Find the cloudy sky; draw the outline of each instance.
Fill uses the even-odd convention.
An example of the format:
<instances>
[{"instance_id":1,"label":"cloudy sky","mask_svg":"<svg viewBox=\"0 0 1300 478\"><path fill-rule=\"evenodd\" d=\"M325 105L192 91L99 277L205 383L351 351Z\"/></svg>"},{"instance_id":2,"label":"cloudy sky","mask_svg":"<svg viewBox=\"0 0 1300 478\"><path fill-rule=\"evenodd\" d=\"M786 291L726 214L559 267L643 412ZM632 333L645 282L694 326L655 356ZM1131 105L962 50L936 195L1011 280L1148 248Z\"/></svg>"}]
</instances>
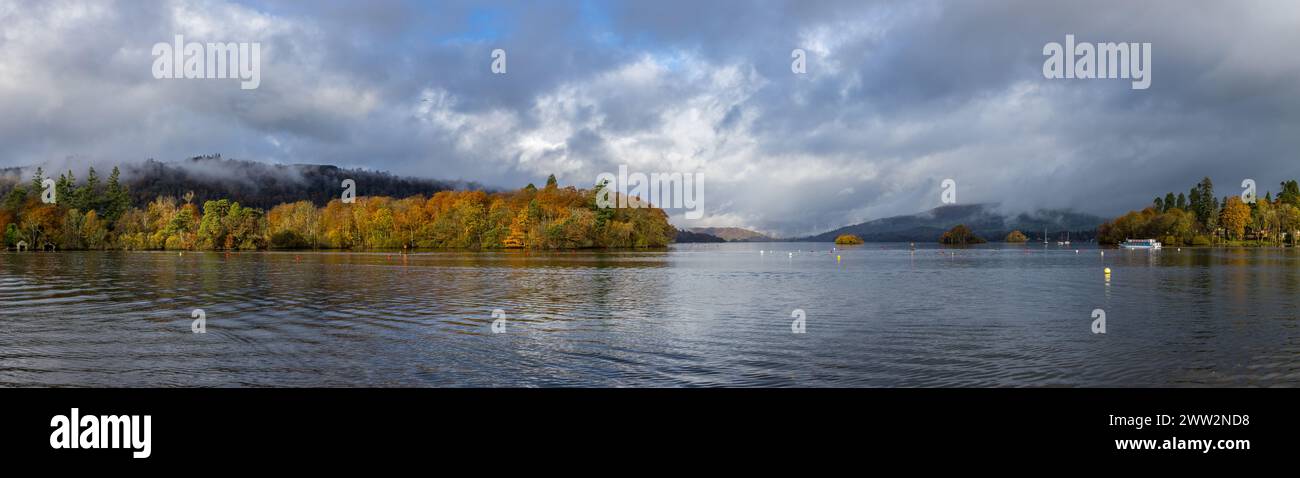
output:
<instances>
[{"instance_id":1,"label":"cloudy sky","mask_svg":"<svg viewBox=\"0 0 1300 478\"><path fill-rule=\"evenodd\" d=\"M562 184L588 187L598 174L625 164L633 171L704 173L706 217L677 225L746 226L778 234L803 234L940 205L940 182L954 178L960 203L997 202L1009 209L1068 208L1105 215L1140 207L1158 193L1186 190L1205 174L1227 195L1245 178L1256 178L1262 192L1300 173L1300 2L1178 1L1055 2L1033 1L866 2L606 1L470 2L56 1L0 1L0 166L180 159L206 153L276 163L326 163L513 188L555 172ZM241 90L237 80L156 80L152 75L152 46L178 35L198 42L260 42L262 53L260 88ZM1044 79L1045 43L1063 42L1067 33L1084 42L1152 42L1152 86L1134 91L1127 80ZM492 50L506 50L507 74L491 74ZM791 72L791 50L807 51L807 73Z\"/></svg>"}]
</instances>

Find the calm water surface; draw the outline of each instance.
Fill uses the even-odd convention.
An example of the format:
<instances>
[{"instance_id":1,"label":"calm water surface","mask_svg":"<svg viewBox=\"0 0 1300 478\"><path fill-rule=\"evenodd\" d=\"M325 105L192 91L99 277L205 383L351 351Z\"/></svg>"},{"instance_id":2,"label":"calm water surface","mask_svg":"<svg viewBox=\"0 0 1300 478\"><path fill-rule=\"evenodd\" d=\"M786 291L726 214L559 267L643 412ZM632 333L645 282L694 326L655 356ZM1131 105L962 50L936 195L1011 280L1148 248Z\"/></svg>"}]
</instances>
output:
<instances>
[{"instance_id":1,"label":"calm water surface","mask_svg":"<svg viewBox=\"0 0 1300 478\"><path fill-rule=\"evenodd\" d=\"M1293 249L1127 251L1002 245L952 251L925 244L913 253L905 244L870 244L830 252L831 243L682 244L665 251L544 253L446 252L410 255L379 253L0 253L0 386L639 386L1292 386L1300 384L1300 252ZM1107 334L1091 334L1092 310L1106 311ZM192 310L206 311L207 334L191 333ZM792 310L806 311L806 334L791 334ZM493 309L506 311L505 333L492 333Z\"/></svg>"}]
</instances>

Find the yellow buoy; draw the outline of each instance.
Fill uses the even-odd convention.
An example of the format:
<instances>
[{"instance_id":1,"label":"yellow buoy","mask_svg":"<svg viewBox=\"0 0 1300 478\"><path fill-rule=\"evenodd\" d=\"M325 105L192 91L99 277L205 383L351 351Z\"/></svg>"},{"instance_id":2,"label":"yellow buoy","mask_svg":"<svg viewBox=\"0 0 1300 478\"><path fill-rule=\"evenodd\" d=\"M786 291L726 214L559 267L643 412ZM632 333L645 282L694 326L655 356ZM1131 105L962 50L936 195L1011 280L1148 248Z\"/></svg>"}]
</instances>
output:
<instances>
[{"instance_id":1,"label":"yellow buoy","mask_svg":"<svg viewBox=\"0 0 1300 478\"><path fill-rule=\"evenodd\" d=\"M837 262L840 262L841 258L841 256L839 255L837 255Z\"/></svg>"}]
</instances>

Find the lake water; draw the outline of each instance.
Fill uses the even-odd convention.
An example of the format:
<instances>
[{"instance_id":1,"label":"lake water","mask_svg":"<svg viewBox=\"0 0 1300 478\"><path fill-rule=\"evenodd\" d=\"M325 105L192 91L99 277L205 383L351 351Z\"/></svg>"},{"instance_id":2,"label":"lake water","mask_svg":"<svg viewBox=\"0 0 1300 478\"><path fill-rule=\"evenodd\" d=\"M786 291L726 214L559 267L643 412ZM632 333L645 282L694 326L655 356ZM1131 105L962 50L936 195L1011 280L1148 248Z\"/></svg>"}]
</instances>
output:
<instances>
[{"instance_id":1,"label":"lake water","mask_svg":"<svg viewBox=\"0 0 1300 478\"><path fill-rule=\"evenodd\" d=\"M832 244L809 243L681 244L664 251L535 253L502 252L370 253L0 253L0 386L742 386L892 387L897 386L1294 386L1300 383L1300 253L1294 249L1167 249L1156 253L1034 244L944 250L932 244L868 244L830 252ZM1092 334L1093 309L1106 311L1106 334ZM191 332L194 308L205 311L206 334ZM805 334L792 333L793 310L805 311ZM493 333L493 309L504 311L503 332Z\"/></svg>"}]
</instances>

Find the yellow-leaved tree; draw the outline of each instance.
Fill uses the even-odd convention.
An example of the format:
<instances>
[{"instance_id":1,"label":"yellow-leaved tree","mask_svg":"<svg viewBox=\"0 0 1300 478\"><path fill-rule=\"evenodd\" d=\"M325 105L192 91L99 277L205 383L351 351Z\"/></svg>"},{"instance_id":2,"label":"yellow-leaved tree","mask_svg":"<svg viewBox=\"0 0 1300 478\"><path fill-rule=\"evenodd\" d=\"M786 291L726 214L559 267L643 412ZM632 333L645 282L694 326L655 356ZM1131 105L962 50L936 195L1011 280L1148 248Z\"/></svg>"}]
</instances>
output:
<instances>
[{"instance_id":1,"label":"yellow-leaved tree","mask_svg":"<svg viewBox=\"0 0 1300 478\"><path fill-rule=\"evenodd\" d=\"M1224 228L1229 239L1240 239L1244 237L1245 229L1251 218L1251 209L1238 196L1231 196L1225 203L1220 213L1219 222Z\"/></svg>"}]
</instances>

